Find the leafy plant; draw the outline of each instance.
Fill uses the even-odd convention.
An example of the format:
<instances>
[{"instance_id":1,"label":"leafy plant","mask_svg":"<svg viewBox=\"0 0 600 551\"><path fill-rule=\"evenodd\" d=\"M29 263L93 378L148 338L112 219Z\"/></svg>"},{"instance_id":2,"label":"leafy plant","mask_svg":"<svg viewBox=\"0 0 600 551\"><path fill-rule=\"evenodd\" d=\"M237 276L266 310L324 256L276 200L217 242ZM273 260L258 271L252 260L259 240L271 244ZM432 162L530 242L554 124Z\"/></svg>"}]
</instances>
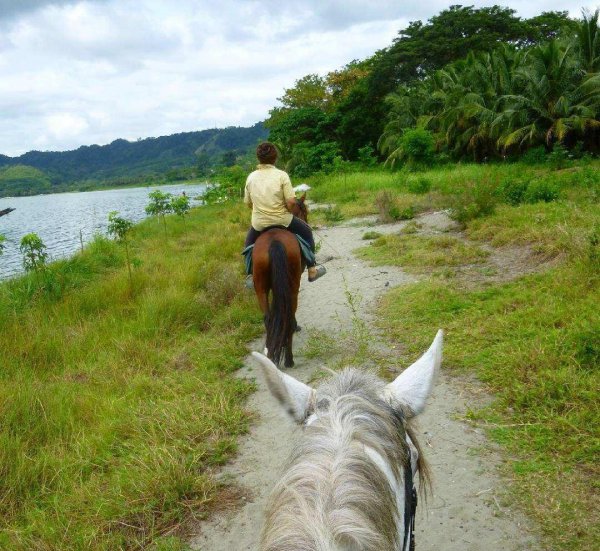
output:
<instances>
[{"instance_id":1,"label":"leafy plant","mask_svg":"<svg viewBox=\"0 0 600 551\"><path fill-rule=\"evenodd\" d=\"M324 215L327 222L333 223L338 222L344 219L343 214L338 206L334 205L335 206L331 206L324 210Z\"/></svg>"},{"instance_id":2,"label":"leafy plant","mask_svg":"<svg viewBox=\"0 0 600 551\"><path fill-rule=\"evenodd\" d=\"M109 234L116 238L119 242L123 243L125 247L126 256L130 285L132 285L132 275L128 236L130 231L133 226L133 222L127 219L118 216L118 211L111 211L108 216L108 222L109 222L107 230Z\"/></svg>"},{"instance_id":3,"label":"leafy plant","mask_svg":"<svg viewBox=\"0 0 600 551\"><path fill-rule=\"evenodd\" d=\"M360 164L364 166L369 168L373 167L377 165L377 159L374 148L369 144L365 146L358 149L358 153L357 157Z\"/></svg>"},{"instance_id":4,"label":"leafy plant","mask_svg":"<svg viewBox=\"0 0 600 551\"><path fill-rule=\"evenodd\" d=\"M0 235L0 255L2 255L4 251L5 247L5 243L6 239L5 235L1 234Z\"/></svg>"},{"instance_id":5,"label":"leafy plant","mask_svg":"<svg viewBox=\"0 0 600 551\"><path fill-rule=\"evenodd\" d=\"M431 189L432 184L430 180L424 177L421 177L415 180L409 180L407 185L407 189L410 193L419 194L423 194L428 193Z\"/></svg>"},{"instance_id":6,"label":"leafy plant","mask_svg":"<svg viewBox=\"0 0 600 551\"><path fill-rule=\"evenodd\" d=\"M171 208L174 213L182 218L185 225L185 215L189 212L190 208L190 201L188 195L183 195L171 198Z\"/></svg>"},{"instance_id":7,"label":"leafy plant","mask_svg":"<svg viewBox=\"0 0 600 551\"><path fill-rule=\"evenodd\" d=\"M166 237L167 233L166 220L165 215L172 211L172 203L171 205L172 194L163 192L159 190L151 191L149 195L150 203L145 208L146 213L150 215L155 215L161 219L163 223L165 235Z\"/></svg>"},{"instance_id":8,"label":"leafy plant","mask_svg":"<svg viewBox=\"0 0 600 551\"><path fill-rule=\"evenodd\" d=\"M29 233L22 237L20 244L20 251L23 255L23 264L25 271L29 272L31 271L38 272L44 269L47 261L48 255L46 252L46 246L40 237L35 233Z\"/></svg>"},{"instance_id":9,"label":"leafy plant","mask_svg":"<svg viewBox=\"0 0 600 551\"><path fill-rule=\"evenodd\" d=\"M462 192L457 194L451 198L451 217L459 223L464 224L471 220L489 215L494 213L497 201L495 191L489 183L485 181L473 182L466 185Z\"/></svg>"},{"instance_id":10,"label":"leafy plant","mask_svg":"<svg viewBox=\"0 0 600 551\"><path fill-rule=\"evenodd\" d=\"M499 185L498 192L501 198L508 204L515 206L523 202L526 193L528 188L528 182L523 180L519 180L507 179Z\"/></svg>"},{"instance_id":11,"label":"leafy plant","mask_svg":"<svg viewBox=\"0 0 600 551\"><path fill-rule=\"evenodd\" d=\"M557 200L560 194L559 187L555 184L543 179L532 181L528 186L524 194L523 198L527 203L550 202Z\"/></svg>"}]
</instances>

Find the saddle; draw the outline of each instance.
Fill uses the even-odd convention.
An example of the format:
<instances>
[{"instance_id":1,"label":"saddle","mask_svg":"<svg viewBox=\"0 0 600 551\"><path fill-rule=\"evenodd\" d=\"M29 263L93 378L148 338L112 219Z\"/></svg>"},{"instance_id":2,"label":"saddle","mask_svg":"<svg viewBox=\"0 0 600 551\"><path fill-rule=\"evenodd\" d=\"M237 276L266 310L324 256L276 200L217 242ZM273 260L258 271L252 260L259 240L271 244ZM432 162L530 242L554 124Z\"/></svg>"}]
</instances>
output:
<instances>
[{"instance_id":1,"label":"saddle","mask_svg":"<svg viewBox=\"0 0 600 551\"><path fill-rule=\"evenodd\" d=\"M294 234L299 244L302 256L306 264L314 264L315 260L315 254L308 243L298 234ZM254 247L254 243L244 248L241 254L244 258L246 275L252 274L252 252ZM287 230L287 228L283 226L273 226L261 231L260 235L269 230L274 228Z\"/></svg>"}]
</instances>

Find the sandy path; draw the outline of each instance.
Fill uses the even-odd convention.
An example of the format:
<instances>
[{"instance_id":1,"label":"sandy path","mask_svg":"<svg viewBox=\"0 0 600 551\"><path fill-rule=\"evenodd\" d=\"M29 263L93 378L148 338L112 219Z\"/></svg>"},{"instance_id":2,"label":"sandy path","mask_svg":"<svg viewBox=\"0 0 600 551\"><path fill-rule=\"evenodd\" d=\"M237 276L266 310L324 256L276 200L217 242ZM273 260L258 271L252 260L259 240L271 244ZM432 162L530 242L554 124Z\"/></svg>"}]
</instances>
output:
<instances>
[{"instance_id":1,"label":"sandy path","mask_svg":"<svg viewBox=\"0 0 600 551\"><path fill-rule=\"evenodd\" d=\"M496 472L500 459L481 432L456 419L471 405L471 394L464 390L463 382L443 375L443 370L419 424L421 440L433 472L434 494L427 503L419 505L416 534L418 551L522 550L537 549L535 541L520 518L503 507L499 498L505 484ZM241 440L238 456L222 471L222 476L245 488L250 496L244 506L232 512L218 515L199 525L191 543L193 549L207 551L241 551L257 549L266 500L299 432L272 398L259 377L259 389L249 400L249 408L260 415L249 435ZM320 237L324 238L321 256L335 256L327 263L328 275L312 285L303 280L297 320L305 328L312 327L334 333L351 324L351 312L344 293L346 287L362 296L358 315L368 322L372 322L372 308L377 298L390 287L404 284L414 279L397 268L371 267L353 256L352 250L360 246L363 232L374 229L382 233L399 231L401 225L370 226L349 224L320 231ZM320 364L319 360L309 360L296 353L296 367L289 372L301 380L308 381ZM422 222L434 228L448 223L444 218L434 214L421 218ZM254 378L256 366L249 359L239 376ZM306 329L295 338L295 350L301 350L307 337ZM261 350L262 343L258 341L253 344L253 349Z\"/></svg>"}]
</instances>

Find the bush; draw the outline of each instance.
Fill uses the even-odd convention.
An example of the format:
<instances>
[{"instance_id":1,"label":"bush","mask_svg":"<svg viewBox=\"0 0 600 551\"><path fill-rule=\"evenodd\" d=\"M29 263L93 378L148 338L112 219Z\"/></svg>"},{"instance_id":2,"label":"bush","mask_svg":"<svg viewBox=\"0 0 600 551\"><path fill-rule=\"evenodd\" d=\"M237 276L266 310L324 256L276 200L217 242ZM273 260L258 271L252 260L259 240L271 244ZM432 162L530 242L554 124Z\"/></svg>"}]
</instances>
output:
<instances>
[{"instance_id":1,"label":"bush","mask_svg":"<svg viewBox=\"0 0 600 551\"><path fill-rule=\"evenodd\" d=\"M523 202L526 193L528 188L528 182L520 180L505 180L500 186L498 190L499 194L503 201L511 205L515 206Z\"/></svg>"},{"instance_id":2,"label":"bush","mask_svg":"<svg viewBox=\"0 0 600 551\"><path fill-rule=\"evenodd\" d=\"M324 210L324 214L326 221L331 223L338 222L344 219L344 217L339 207L337 205L331 206Z\"/></svg>"},{"instance_id":3,"label":"bush","mask_svg":"<svg viewBox=\"0 0 600 551\"><path fill-rule=\"evenodd\" d=\"M497 199L494 188L487 182L470 182L461 193L451 198L451 217L459 223L464 224L471 220L492 214L495 210Z\"/></svg>"},{"instance_id":4,"label":"bush","mask_svg":"<svg viewBox=\"0 0 600 551\"><path fill-rule=\"evenodd\" d=\"M376 206L379 212L379 221L383 223L389 223L401 220L408 220L414 218L416 213L413 205L400 205L397 198L389 190L383 190L378 193L375 202Z\"/></svg>"},{"instance_id":5,"label":"bush","mask_svg":"<svg viewBox=\"0 0 600 551\"><path fill-rule=\"evenodd\" d=\"M543 180L536 180L529 184L523 198L527 203L550 202L557 200L560 194L559 188L556 184Z\"/></svg>"},{"instance_id":6,"label":"bush","mask_svg":"<svg viewBox=\"0 0 600 551\"><path fill-rule=\"evenodd\" d=\"M548 155L548 162L550 163L551 167L557 170L564 168L568 160L569 154L567 150L562 144L558 143L554 145L552 152Z\"/></svg>"},{"instance_id":7,"label":"bush","mask_svg":"<svg viewBox=\"0 0 600 551\"><path fill-rule=\"evenodd\" d=\"M521 160L524 164L533 165L546 163L547 159L547 154L543 145L538 147L532 148L530 149L522 155Z\"/></svg>"},{"instance_id":8,"label":"bush","mask_svg":"<svg viewBox=\"0 0 600 551\"><path fill-rule=\"evenodd\" d=\"M415 208L411 205L407 206L403 208L399 208L396 204L390 210L390 214L391 218L395 221L402 220L412 220L415 216Z\"/></svg>"},{"instance_id":9,"label":"bush","mask_svg":"<svg viewBox=\"0 0 600 551\"><path fill-rule=\"evenodd\" d=\"M374 148L370 145L367 145L358 149L358 161L362 166L369 167L373 167L377 165L377 159Z\"/></svg>"},{"instance_id":10,"label":"bush","mask_svg":"<svg viewBox=\"0 0 600 551\"><path fill-rule=\"evenodd\" d=\"M421 177L415 180L409 180L407 185L407 189L410 193L419 194L423 194L428 193L431 189L432 185L430 180L424 177Z\"/></svg>"},{"instance_id":11,"label":"bush","mask_svg":"<svg viewBox=\"0 0 600 551\"><path fill-rule=\"evenodd\" d=\"M376 231L367 231L362 237L363 240L371 240L376 239L382 236L382 234Z\"/></svg>"},{"instance_id":12,"label":"bush","mask_svg":"<svg viewBox=\"0 0 600 551\"><path fill-rule=\"evenodd\" d=\"M429 166L432 164L434 151L434 139L432 134L427 130L420 128L417 128L406 131L401 138L401 145L404 158L408 166L412 168Z\"/></svg>"}]
</instances>

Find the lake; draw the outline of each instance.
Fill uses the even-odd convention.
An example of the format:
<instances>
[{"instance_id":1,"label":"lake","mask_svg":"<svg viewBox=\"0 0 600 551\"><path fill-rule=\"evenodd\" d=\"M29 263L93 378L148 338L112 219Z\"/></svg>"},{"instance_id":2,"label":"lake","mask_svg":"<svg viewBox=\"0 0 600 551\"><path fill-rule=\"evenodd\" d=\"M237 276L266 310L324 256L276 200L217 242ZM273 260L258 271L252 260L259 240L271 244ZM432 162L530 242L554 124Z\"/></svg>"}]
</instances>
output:
<instances>
[{"instance_id":1,"label":"lake","mask_svg":"<svg viewBox=\"0 0 600 551\"><path fill-rule=\"evenodd\" d=\"M0 234L4 234L6 238L4 254L0 258L0 280L22 272L22 256L19 250L20 239L26 234L33 232L38 234L47 246L47 252L51 260L63 258L72 254L80 248L80 230L85 244L97 233L106 234L108 212L118 211L121 216L137 222L147 216L144 209L148 202L148 193L156 189L178 195L184 191L191 199L205 191L206 183L197 183L96 191L53 194L11 198L0 198L0 210L9 207L17 209L7 215L0 217ZM200 203L191 200L192 206Z\"/></svg>"}]
</instances>

